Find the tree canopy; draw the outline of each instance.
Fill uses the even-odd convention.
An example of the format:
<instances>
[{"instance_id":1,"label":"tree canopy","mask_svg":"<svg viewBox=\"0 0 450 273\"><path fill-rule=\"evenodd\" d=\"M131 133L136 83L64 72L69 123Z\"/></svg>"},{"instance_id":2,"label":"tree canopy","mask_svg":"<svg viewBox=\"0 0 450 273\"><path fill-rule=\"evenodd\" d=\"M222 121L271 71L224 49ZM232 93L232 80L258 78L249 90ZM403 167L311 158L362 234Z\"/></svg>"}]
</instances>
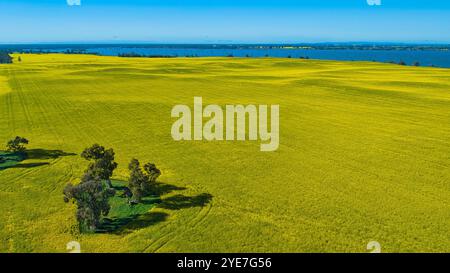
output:
<instances>
[{"instance_id":1,"label":"tree canopy","mask_svg":"<svg viewBox=\"0 0 450 273\"><path fill-rule=\"evenodd\" d=\"M96 176L101 179L105 180L108 186L112 187L110 179L112 175L114 170L116 169L118 165L115 161L115 154L113 149L106 149L98 144L95 144L88 148L87 148L82 152L81 157L91 162L88 167L85 173L91 173L92 176Z\"/></svg>"},{"instance_id":2,"label":"tree canopy","mask_svg":"<svg viewBox=\"0 0 450 273\"><path fill-rule=\"evenodd\" d=\"M129 188L132 193L132 202L137 203L141 202L143 197L148 194L151 188L161 174L161 171L157 168L155 164L148 163L141 169L140 162L136 159L132 159L129 165L130 176L129 179Z\"/></svg>"},{"instance_id":3,"label":"tree canopy","mask_svg":"<svg viewBox=\"0 0 450 273\"><path fill-rule=\"evenodd\" d=\"M25 144L26 146L29 142L27 139L19 136L16 136L15 138L9 141L8 142L6 146L8 152L13 152L15 153L20 152L24 152L26 149Z\"/></svg>"},{"instance_id":4,"label":"tree canopy","mask_svg":"<svg viewBox=\"0 0 450 273\"><path fill-rule=\"evenodd\" d=\"M114 196L115 192L113 189L105 187L100 178L100 177L89 174L85 174L82 179L81 183L75 186L70 183L66 186L63 192L64 194L64 201L69 203L72 199L77 205L77 211L76 215L81 231L94 232L100 225L102 216L107 216L110 210L109 198Z\"/></svg>"}]
</instances>

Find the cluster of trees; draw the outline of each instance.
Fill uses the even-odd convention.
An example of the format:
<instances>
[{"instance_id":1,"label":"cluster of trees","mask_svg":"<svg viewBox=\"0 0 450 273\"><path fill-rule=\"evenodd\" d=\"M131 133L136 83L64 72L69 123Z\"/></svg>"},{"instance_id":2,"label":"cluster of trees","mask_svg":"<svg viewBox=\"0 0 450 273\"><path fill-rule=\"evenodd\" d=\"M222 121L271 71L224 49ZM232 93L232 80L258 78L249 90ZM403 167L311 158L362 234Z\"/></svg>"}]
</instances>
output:
<instances>
[{"instance_id":1,"label":"cluster of trees","mask_svg":"<svg viewBox=\"0 0 450 273\"><path fill-rule=\"evenodd\" d=\"M49 54L56 53L54 52L49 50L45 50L39 49L41 50L27 50L18 52L18 53L23 54L36 54L38 55Z\"/></svg>"},{"instance_id":2,"label":"cluster of trees","mask_svg":"<svg viewBox=\"0 0 450 273\"><path fill-rule=\"evenodd\" d=\"M155 164L149 163L146 164L141 168L140 163L137 159L132 159L128 167L130 172L129 183L129 190L126 191L129 199L130 204L137 204L141 202L143 197L150 194L153 187L156 181L161 174L161 171L157 168Z\"/></svg>"},{"instance_id":3,"label":"cluster of trees","mask_svg":"<svg viewBox=\"0 0 450 273\"><path fill-rule=\"evenodd\" d=\"M77 206L77 211L76 215L78 223L79 223L80 231L85 232L94 232L99 226L101 222L101 217L108 215L109 211L110 211L109 198L115 196L115 190L111 188L106 187L98 176L92 176L91 174L85 173L82 178L80 183L77 185L68 184L64 190L64 201L68 202L73 199Z\"/></svg>"},{"instance_id":4,"label":"cluster of trees","mask_svg":"<svg viewBox=\"0 0 450 273\"><path fill-rule=\"evenodd\" d=\"M81 155L82 157L90 162L81 179L81 181L78 185L68 184L63 191L65 203L72 201L77 204L77 211L76 216L81 232L94 232L100 225L102 216L107 216L110 210L109 199L115 195L115 191L112 187L110 179L118 165L115 161L115 154L113 149L107 149L106 148L96 144L84 150Z\"/></svg>"},{"instance_id":5,"label":"cluster of trees","mask_svg":"<svg viewBox=\"0 0 450 273\"><path fill-rule=\"evenodd\" d=\"M13 62L13 60L11 56L6 52L0 51L0 64L9 64Z\"/></svg>"},{"instance_id":6,"label":"cluster of trees","mask_svg":"<svg viewBox=\"0 0 450 273\"><path fill-rule=\"evenodd\" d=\"M388 63L394 64L397 64L402 66L406 66L408 65L405 61L402 60L402 61L397 62L399 63L392 61ZM417 62L415 62L411 65L416 66L421 66L421 64L420 63L416 61Z\"/></svg>"},{"instance_id":7,"label":"cluster of trees","mask_svg":"<svg viewBox=\"0 0 450 273\"><path fill-rule=\"evenodd\" d=\"M94 145L86 149L82 152L81 157L85 159L90 162L86 171L85 170L85 174L93 177L97 177L102 180L104 180L108 187L112 189L112 184L110 179L118 165L115 161L115 154L113 149L104 149L106 148L97 144Z\"/></svg>"},{"instance_id":8,"label":"cluster of trees","mask_svg":"<svg viewBox=\"0 0 450 273\"><path fill-rule=\"evenodd\" d=\"M67 203L71 201L77 205L77 211L76 216L81 232L95 232L101 223L102 218L108 215L111 208L109 204L109 198L114 197L116 193L111 181L114 170L119 166L115 161L115 154L113 149L108 149L97 144L95 144L82 152L81 157L90 162L83 175L79 184L75 185L69 183L63 191L64 197L64 201ZM124 192L129 201L130 206L142 202L142 198L151 193L152 185L154 185L161 172L155 165L150 163L146 164L142 167L137 159L133 159L129 165L130 174L129 183L129 187L125 188Z\"/></svg>"}]
</instances>

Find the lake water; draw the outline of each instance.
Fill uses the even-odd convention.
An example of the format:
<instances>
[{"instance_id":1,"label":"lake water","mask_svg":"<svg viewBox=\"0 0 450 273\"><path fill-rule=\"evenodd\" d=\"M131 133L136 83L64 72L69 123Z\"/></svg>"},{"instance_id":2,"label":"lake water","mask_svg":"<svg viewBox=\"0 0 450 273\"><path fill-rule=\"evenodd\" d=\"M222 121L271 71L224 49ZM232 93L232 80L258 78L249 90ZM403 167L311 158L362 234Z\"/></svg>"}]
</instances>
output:
<instances>
[{"instance_id":1,"label":"lake water","mask_svg":"<svg viewBox=\"0 0 450 273\"><path fill-rule=\"evenodd\" d=\"M267 56L285 58L289 56L293 58L307 57L313 59L355 61L400 62L402 61L409 65L419 62L421 66L433 66L450 68L450 50L444 50L372 50L350 49L309 49L263 48L261 49L248 47L220 46L217 49L210 45L199 45L195 46L183 45L171 45L167 46L147 45L132 46L116 45L111 46L103 45L76 45L72 46L56 45L41 45L37 46L21 46L20 50L38 50L56 52L63 52L67 50L82 50L87 53L96 53L101 55L114 56L121 54L132 53L149 56L162 56L183 57L187 56L204 57L229 56L240 57L263 57Z\"/></svg>"},{"instance_id":2,"label":"lake water","mask_svg":"<svg viewBox=\"0 0 450 273\"><path fill-rule=\"evenodd\" d=\"M92 53L96 52L105 55L115 56L125 53L135 53L143 55L152 55L177 56L181 57L186 56L196 56L200 57L215 56L227 56L231 55L237 57L263 57L265 56L285 58L289 56L293 58L307 57L313 59L336 60L358 61L397 62L403 61L408 64L412 64L418 62L424 66L450 67L450 51L416 50L357 50L345 49L333 50L301 49L207 49L185 48L134 48L112 47L107 47L103 48L91 48L86 51Z\"/></svg>"}]
</instances>

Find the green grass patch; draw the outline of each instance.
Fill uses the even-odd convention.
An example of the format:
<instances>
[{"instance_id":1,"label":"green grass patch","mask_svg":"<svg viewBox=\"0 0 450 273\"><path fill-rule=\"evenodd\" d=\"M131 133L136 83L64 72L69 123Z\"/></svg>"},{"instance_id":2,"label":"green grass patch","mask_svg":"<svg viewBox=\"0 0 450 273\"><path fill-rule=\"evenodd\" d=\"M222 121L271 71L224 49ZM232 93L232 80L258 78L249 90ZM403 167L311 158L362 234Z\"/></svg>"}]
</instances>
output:
<instances>
[{"instance_id":1,"label":"green grass patch","mask_svg":"<svg viewBox=\"0 0 450 273\"><path fill-rule=\"evenodd\" d=\"M120 233L131 230L151 224L148 218L151 214L150 210L162 201L158 195L147 196L143 198L141 203L133 205L129 204L129 199L123 195L124 189L128 183L120 180L113 180L112 183L116 193L109 201L111 209L107 217L104 218L101 226L98 231L100 233Z\"/></svg>"}]
</instances>

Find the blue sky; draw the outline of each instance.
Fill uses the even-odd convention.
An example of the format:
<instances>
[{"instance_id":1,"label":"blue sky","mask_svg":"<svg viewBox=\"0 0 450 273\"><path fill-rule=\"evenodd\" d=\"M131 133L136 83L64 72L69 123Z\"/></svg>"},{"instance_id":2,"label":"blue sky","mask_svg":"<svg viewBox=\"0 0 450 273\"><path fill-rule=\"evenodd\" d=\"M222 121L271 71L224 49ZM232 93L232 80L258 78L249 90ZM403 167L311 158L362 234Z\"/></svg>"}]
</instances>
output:
<instances>
[{"instance_id":1,"label":"blue sky","mask_svg":"<svg viewBox=\"0 0 450 273\"><path fill-rule=\"evenodd\" d=\"M365 41L388 42L425 42L450 43L450 0L381 0L382 6L369 6L366 0L183 0L81 0L81 6L69 6L66 0L0 0L0 43L71 42L151 42L208 43L280 43Z\"/></svg>"}]
</instances>

